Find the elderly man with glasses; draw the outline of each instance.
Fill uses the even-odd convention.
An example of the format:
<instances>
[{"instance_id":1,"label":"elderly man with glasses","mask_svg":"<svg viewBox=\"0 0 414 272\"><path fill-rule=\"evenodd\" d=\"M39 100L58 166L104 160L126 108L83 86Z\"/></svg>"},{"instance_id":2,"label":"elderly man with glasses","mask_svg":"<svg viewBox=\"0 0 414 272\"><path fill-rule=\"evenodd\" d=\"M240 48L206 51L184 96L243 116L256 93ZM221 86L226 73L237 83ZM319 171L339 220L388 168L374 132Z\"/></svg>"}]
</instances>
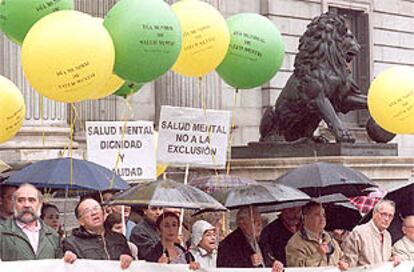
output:
<instances>
[{"instance_id":1,"label":"elderly man with glasses","mask_svg":"<svg viewBox=\"0 0 414 272\"><path fill-rule=\"evenodd\" d=\"M410 215L412 216L407 216L404 220L402 230L404 234L404 237L395 243L393 249L393 254L398 256L404 261L414 261L414 215Z\"/></svg>"},{"instance_id":2,"label":"elderly man with glasses","mask_svg":"<svg viewBox=\"0 0 414 272\"><path fill-rule=\"evenodd\" d=\"M400 264L400 258L397 256L392 256L392 241L390 233L387 230L393 219L395 211L395 202L388 200L380 200L374 208L372 219L368 223L355 227L349 236L345 240L342 245L345 256L344 257L345 261L352 267L356 266L371 265L377 264L390 261L394 262L394 266Z\"/></svg>"},{"instance_id":3,"label":"elderly man with glasses","mask_svg":"<svg viewBox=\"0 0 414 272\"><path fill-rule=\"evenodd\" d=\"M81 199L75 209L75 215L81 227L73 229L72 235L63 241L64 260L69 263L73 263L78 258L84 259L107 260L120 260L122 270L128 268L133 259L125 237L121 234L110 231L105 231L104 226L104 218L103 209L97 201L91 198Z\"/></svg>"}]
</instances>

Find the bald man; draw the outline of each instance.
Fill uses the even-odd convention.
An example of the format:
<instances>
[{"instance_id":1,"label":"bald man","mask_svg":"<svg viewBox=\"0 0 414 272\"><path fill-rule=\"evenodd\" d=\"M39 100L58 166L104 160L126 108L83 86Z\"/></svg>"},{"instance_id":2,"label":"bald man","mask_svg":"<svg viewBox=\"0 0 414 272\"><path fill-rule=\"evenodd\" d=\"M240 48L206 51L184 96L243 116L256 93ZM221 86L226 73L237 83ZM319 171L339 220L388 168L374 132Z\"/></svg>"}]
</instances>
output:
<instances>
[{"instance_id":1,"label":"bald man","mask_svg":"<svg viewBox=\"0 0 414 272\"><path fill-rule=\"evenodd\" d=\"M393 247L393 255L399 256L402 261L414 261L414 215L412 215L405 218L403 223L402 230L403 234L404 232L404 237L395 243Z\"/></svg>"}]
</instances>

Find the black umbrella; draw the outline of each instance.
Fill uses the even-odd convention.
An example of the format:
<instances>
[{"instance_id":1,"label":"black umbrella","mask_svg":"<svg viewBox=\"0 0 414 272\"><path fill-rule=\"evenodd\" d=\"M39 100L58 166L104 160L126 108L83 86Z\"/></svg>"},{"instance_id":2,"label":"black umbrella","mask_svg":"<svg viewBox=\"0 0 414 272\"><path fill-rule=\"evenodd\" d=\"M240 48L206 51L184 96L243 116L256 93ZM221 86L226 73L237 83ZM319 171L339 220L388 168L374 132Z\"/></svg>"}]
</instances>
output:
<instances>
[{"instance_id":1,"label":"black umbrella","mask_svg":"<svg viewBox=\"0 0 414 272\"><path fill-rule=\"evenodd\" d=\"M211 194L227 208L232 209L236 209L245 206L257 206L277 204L286 203L284 202L303 201L310 200L310 197L297 189L279 184L269 183L257 183L259 184L248 185L231 188L223 192L218 192Z\"/></svg>"},{"instance_id":2,"label":"black umbrella","mask_svg":"<svg viewBox=\"0 0 414 272\"><path fill-rule=\"evenodd\" d=\"M348 198L341 194L333 194L316 198L312 198L311 201L317 202L323 204L326 214L327 224L325 228L326 230L331 231L335 229L339 229L352 230L360 221L362 217L358 209L349 202ZM265 206L258 209L262 213L267 213L279 211L286 208L299 207L309 203L309 199L308 201L297 201L279 204L280 205Z\"/></svg>"},{"instance_id":3,"label":"black umbrella","mask_svg":"<svg viewBox=\"0 0 414 272\"><path fill-rule=\"evenodd\" d=\"M326 214L327 222L325 229L329 231L336 229L343 229L351 231L360 221L362 217L358 209L349 202L343 203L336 203L328 204L324 205L325 210Z\"/></svg>"},{"instance_id":4,"label":"black umbrella","mask_svg":"<svg viewBox=\"0 0 414 272\"><path fill-rule=\"evenodd\" d=\"M276 179L276 183L290 186L301 190L311 196L316 197L338 193L340 193L348 197L361 195L361 191L370 187L374 187L378 186L363 174L351 168L342 165L320 162L316 163L308 164L292 170L288 172Z\"/></svg>"},{"instance_id":5,"label":"black umbrella","mask_svg":"<svg viewBox=\"0 0 414 272\"><path fill-rule=\"evenodd\" d=\"M388 230L389 230L392 236L393 243L403 237L402 231L403 219L404 218L411 215L414 215L414 182L395 188L388 192L384 198L394 201L396 205L396 209L394 218Z\"/></svg>"},{"instance_id":6,"label":"black umbrella","mask_svg":"<svg viewBox=\"0 0 414 272\"><path fill-rule=\"evenodd\" d=\"M212 197L208 194L192 186L170 180L160 180L139 184L125 191L114 196L112 200L109 204L118 204L137 205L142 207L153 206L176 208L197 209L209 209L219 211L228 210L224 207Z\"/></svg>"},{"instance_id":7,"label":"black umbrella","mask_svg":"<svg viewBox=\"0 0 414 272\"><path fill-rule=\"evenodd\" d=\"M108 169L104 167L89 161L67 158L61 158L57 159L45 160L34 163L12 174L3 184L15 185L17 186L25 183L29 183L39 188L64 189L72 188L70 189L97 190L102 191L112 189L116 189L123 190L129 188L128 183Z\"/></svg>"},{"instance_id":8,"label":"black umbrella","mask_svg":"<svg viewBox=\"0 0 414 272\"><path fill-rule=\"evenodd\" d=\"M410 215L414 215L414 182L410 183L400 187L398 187L390 191L386 194L385 198L393 201L396 203L396 207L401 216L405 217Z\"/></svg>"}]
</instances>

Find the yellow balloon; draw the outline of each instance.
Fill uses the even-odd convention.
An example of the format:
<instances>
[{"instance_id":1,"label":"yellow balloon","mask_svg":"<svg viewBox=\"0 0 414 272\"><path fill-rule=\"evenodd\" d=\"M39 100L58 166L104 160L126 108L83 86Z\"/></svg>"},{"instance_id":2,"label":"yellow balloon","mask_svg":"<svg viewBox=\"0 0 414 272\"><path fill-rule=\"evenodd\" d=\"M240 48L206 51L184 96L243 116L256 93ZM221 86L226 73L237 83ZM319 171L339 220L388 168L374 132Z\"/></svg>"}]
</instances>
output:
<instances>
[{"instance_id":1,"label":"yellow balloon","mask_svg":"<svg viewBox=\"0 0 414 272\"><path fill-rule=\"evenodd\" d=\"M1 76L0 77L0 143L5 142L15 136L22 126L25 116L25 105L23 97L21 93L15 84L9 80Z\"/></svg>"},{"instance_id":2,"label":"yellow balloon","mask_svg":"<svg viewBox=\"0 0 414 272\"><path fill-rule=\"evenodd\" d=\"M112 74L106 84L105 84L98 90L92 93L89 97L89 99L100 99L108 96L112 94L120 88L125 82L124 80L119 77L115 74Z\"/></svg>"},{"instance_id":3,"label":"yellow balloon","mask_svg":"<svg viewBox=\"0 0 414 272\"><path fill-rule=\"evenodd\" d=\"M100 21L86 14L76 11L58 11L43 18L30 29L23 43L22 50L22 64L26 77L35 90L47 97L56 101L72 103L88 99L95 90L101 90L112 74L115 56L114 47L111 37Z\"/></svg>"},{"instance_id":4,"label":"yellow balloon","mask_svg":"<svg viewBox=\"0 0 414 272\"><path fill-rule=\"evenodd\" d=\"M125 81L115 74L113 73L103 86L99 89L95 91L94 91L90 94L89 99L100 99L108 96L112 94L120 88L125 82ZM98 17L94 17L92 18L101 24L103 24L104 20L104 19Z\"/></svg>"},{"instance_id":5,"label":"yellow balloon","mask_svg":"<svg viewBox=\"0 0 414 272\"><path fill-rule=\"evenodd\" d=\"M414 134L414 69L407 67L392 67L379 74L372 83L369 89L368 96L368 104L369 112L377 123L385 130L398 134Z\"/></svg>"},{"instance_id":6,"label":"yellow balloon","mask_svg":"<svg viewBox=\"0 0 414 272\"><path fill-rule=\"evenodd\" d=\"M179 74L190 77L200 77L211 72L217 68L224 58L227 52L230 40L230 36L226 21L217 9L206 3L196 0L183 0L171 5L180 22L183 37L182 40L182 47L178 58L172 69L174 71Z\"/></svg>"}]
</instances>

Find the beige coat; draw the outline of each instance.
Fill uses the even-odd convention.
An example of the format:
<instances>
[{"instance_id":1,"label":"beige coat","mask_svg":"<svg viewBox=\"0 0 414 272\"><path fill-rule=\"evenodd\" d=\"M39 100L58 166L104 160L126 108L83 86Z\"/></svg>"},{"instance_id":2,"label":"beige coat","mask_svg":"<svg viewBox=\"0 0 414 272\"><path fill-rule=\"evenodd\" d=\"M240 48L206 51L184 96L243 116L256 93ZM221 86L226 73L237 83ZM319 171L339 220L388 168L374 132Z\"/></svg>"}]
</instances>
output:
<instances>
[{"instance_id":1,"label":"beige coat","mask_svg":"<svg viewBox=\"0 0 414 272\"><path fill-rule=\"evenodd\" d=\"M308 231L303 230L296 232L288 242L285 250L286 252L286 261L288 267L311 267L332 266L336 266L342 256L342 252L338 244L327 232L323 231L320 239L315 236ZM332 253L328 255L329 256L320 254L317 249L321 243L325 242L331 245Z\"/></svg>"},{"instance_id":2,"label":"beige coat","mask_svg":"<svg viewBox=\"0 0 414 272\"><path fill-rule=\"evenodd\" d=\"M392 242L390 233L385 230L384 233L384 239L381 243L381 236L379 231L372 220L366 224L355 227L351 233L342 244L342 249L344 253L344 260L352 267L357 266L377 264L389 261L392 253Z\"/></svg>"},{"instance_id":3,"label":"beige coat","mask_svg":"<svg viewBox=\"0 0 414 272\"><path fill-rule=\"evenodd\" d=\"M393 247L393 255L399 255L402 261L414 261L414 242L405 236L404 237L395 243Z\"/></svg>"}]
</instances>

